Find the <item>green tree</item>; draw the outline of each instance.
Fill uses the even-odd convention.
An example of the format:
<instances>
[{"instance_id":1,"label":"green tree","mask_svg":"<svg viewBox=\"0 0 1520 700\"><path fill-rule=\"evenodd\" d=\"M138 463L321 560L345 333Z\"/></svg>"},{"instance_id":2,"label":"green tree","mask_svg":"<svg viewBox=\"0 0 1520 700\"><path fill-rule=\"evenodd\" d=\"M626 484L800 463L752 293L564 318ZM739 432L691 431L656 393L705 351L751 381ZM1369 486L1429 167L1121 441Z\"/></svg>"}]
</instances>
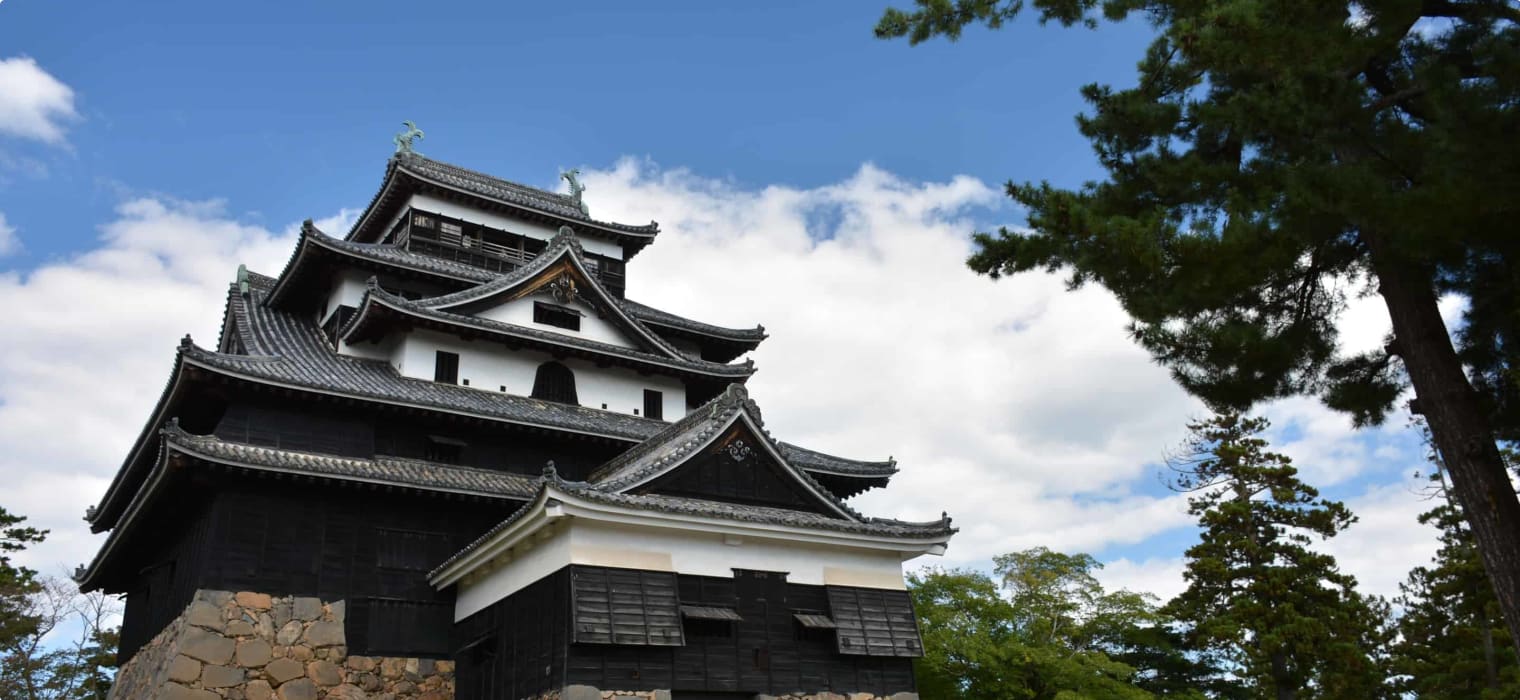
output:
<instances>
[{"instance_id":1,"label":"green tree","mask_svg":"<svg viewBox=\"0 0 1520 700\"><path fill-rule=\"evenodd\" d=\"M1301 481L1288 457L1267 451L1266 441L1256 436L1267 427L1267 420L1226 414L1193 425L1185 456L1174 461L1177 488L1190 492L1189 512L1198 517L1202 529L1200 541L1185 552L1187 589L1167 604L1166 611L1190 627L1190 639L1199 649L1229 658L1256 696L1290 700L1297 697L1370 698L1384 696L1382 669L1366 647L1378 644L1382 609L1356 593L1354 578L1339 571L1333 557L1309 549L1314 537L1331 538L1356 520L1341 503L1320 498L1316 490Z\"/></svg>"},{"instance_id":2,"label":"green tree","mask_svg":"<svg viewBox=\"0 0 1520 700\"><path fill-rule=\"evenodd\" d=\"M1416 567L1400 587L1402 594L1396 602L1404 609L1397 623L1399 641L1392 647L1391 666L1399 678L1399 690L1425 700L1492 700L1520 697L1520 667L1514 645L1505 628L1490 583L1484 575L1481 560L1468 535L1459 505L1450 499L1439 462L1433 459L1432 479L1437 505L1420 516L1421 522L1435 526L1440 532L1440 546L1430 567Z\"/></svg>"},{"instance_id":3,"label":"green tree","mask_svg":"<svg viewBox=\"0 0 1520 700\"><path fill-rule=\"evenodd\" d=\"M970 23L998 27L1030 6L1042 21L1092 25L1140 14L1157 28L1134 87L1084 86L1092 111L1077 118L1107 176L1073 191L1042 184L1009 184L1009 195L1028 208L1029 230L977 234L971 268L994 277L1039 269L1069 271L1072 286L1095 282L1113 291L1133 320L1132 335L1190 391L1218 409L1244 410L1259 400L1312 393L1364 423L1381 421L1405 387L1412 387L1447 468L1512 635L1520 638L1520 504L1511 488L1495 443L1496 427L1508 438L1520 437L1520 316L1515 310L1520 291L1520 138L1520 8L1505 0L918 0L913 11L887 10L875 29L879 37L958 38ZM1336 319L1347 295L1364 289L1383 298L1394 334L1383 351L1347 358L1338 354ZM1447 292L1469 300L1455 346L1436 303Z\"/></svg>"},{"instance_id":4,"label":"green tree","mask_svg":"<svg viewBox=\"0 0 1520 700\"><path fill-rule=\"evenodd\" d=\"M36 630L39 620L34 616L27 614L29 597L39 592L41 587L36 578L36 572L27 568L14 566L9 556L45 539L46 532L22 525L26 517L12 515L0 506L0 649L6 648Z\"/></svg>"},{"instance_id":5,"label":"green tree","mask_svg":"<svg viewBox=\"0 0 1520 700\"><path fill-rule=\"evenodd\" d=\"M995 558L997 580L979 572L934 570L910 574L909 579L926 654L915 663L919 689L923 697L1050 700L1084 698L1139 700L1156 697L1204 698L1188 681L1197 680L1201 687L1218 680L1218 670L1198 663L1164 636L1167 623L1149 597L1127 591L1106 592L1092 575L1101 565L1085 554L1067 555L1041 547ZM1122 656L1135 660L1134 665L1118 659Z\"/></svg>"}]
</instances>

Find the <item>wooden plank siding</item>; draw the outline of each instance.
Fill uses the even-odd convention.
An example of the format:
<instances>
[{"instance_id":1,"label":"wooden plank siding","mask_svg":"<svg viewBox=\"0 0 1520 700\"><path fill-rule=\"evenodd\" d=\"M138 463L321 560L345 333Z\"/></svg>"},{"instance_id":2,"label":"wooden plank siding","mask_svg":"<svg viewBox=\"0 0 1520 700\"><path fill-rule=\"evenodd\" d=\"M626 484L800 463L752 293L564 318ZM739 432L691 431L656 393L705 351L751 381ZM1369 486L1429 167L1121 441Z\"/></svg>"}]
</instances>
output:
<instances>
[{"instance_id":1,"label":"wooden plank siding","mask_svg":"<svg viewBox=\"0 0 1520 700\"><path fill-rule=\"evenodd\" d=\"M169 496L185 507L157 509L155 524L138 531L162 536L141 536L133 560L172 566L167 586L157 577L137 577L138 584L128 591L120 658L123 662L185 608L196 589L255 591L278 596L295 595L347 600L354 612L345 624L351 653L368 654L371 636L390 654L445 658L454 591L437 592L426 582L426 572L511 513L511 504L431 497L413 493L332 485L314 480L270 480L228 472L205 475L191 483L179 484ZM434 626L400 641L384 631L420 624ZM395 544L399 532L423 542Z\"/></svg>"}]
</instances>

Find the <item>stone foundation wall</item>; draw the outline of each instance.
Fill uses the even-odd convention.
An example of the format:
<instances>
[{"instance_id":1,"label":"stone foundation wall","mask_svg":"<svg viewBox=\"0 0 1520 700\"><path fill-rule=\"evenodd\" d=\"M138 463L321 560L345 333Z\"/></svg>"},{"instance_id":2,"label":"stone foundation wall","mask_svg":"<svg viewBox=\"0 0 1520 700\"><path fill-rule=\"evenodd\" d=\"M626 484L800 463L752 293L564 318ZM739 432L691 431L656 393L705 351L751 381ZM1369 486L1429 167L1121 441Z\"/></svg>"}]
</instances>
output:
<instances>
[{"instance_id":1,"label":"stone foundation wall","mask_svg":"<svg viewBox=\"0 0 1520 700\"><path fill-rule=\"evenodd\" d=\"M344 632L345 602L326 602L310 597L274 597L256 592L198 591L189 607L119 670L110 700L413 700L453 700L454 678L452 662L431 659L348 656Z\"/></svg>"}]
</instances>

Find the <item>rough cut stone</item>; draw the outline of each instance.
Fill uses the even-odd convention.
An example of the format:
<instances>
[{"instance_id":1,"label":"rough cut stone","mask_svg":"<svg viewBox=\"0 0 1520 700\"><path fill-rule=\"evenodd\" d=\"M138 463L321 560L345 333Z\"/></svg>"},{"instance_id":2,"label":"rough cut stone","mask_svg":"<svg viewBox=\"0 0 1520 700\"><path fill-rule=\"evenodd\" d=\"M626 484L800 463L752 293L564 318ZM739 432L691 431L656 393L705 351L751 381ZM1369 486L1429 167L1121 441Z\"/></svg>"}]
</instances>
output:
<instances>
[{"instance_id":1,"label":"rough cut stone","mask_svg":"<svg viewBox=\"0 0 1520 700\"><path fill-rule=\"evenodd\" d=\"M236 637L253 635L255 631L254 624L240 618L226 623L225 634Z\"/></svg>"},{"instance_id":2,"label":"rough cut stone","mask_svg":"<svg viewBox=\"0 0 1520 700\"><path fill-rule=\"evenodd\" d=\"M267 681L260 679L249 682L245 689L245 694L246 700L271 700L274 694L273 689Z\"/></svg>"},{"instance_id":3,"label":"rough cut stone","mask_svg":"<svg viewBox=\"0 0 1520 700\"><path fill-rule=\"evenodd\" d=\"M275 683L282 683L304 675L304 665L292 659L277 659L268 664L265 668L265 672Z\"/></svg>"},{"instance_id":4,"label":"rough cut stone","mask_svg":"<svg viewBox=\"0 0 1520 700\"><path fill-rule=\"evenodd\" d=\"M244 679L244 671L241 669L217 665L206 665L203 669L201 680L202 686L208 688L223 688L241 684Z\"/></svg>"},{"instance_id":5,"label":"rough cut stone","mask_svg":"<svg viewBox=\"0 0 1520 700\"><path fill-rule=\"evenodd\" d=\"M279 700L316 700L318 696L316 687L310 679L301 678L281 684L278 689L277 693Z\"/></svg>"},{"instance_id":6,"label":"rough cut stone","mask_svg":"<svg viewBox=\"0 0 1520 700\"><path fill-rule=\"evenodd\" d=\"M327 607L329 615L331 619L340 623L345 621L346 613L346 601L341 600L330 603Z\"/></svg>"},{"instance_id":7,"label":"rough cut stone","mask_svg":"<svg viewBox=\"0 0 1520 700\"><path fill-rule=\"evenodd\" d=\"M275 639L276 643L281 645L288 646L293 644L300 639L303 629L301 622L290 620L280 627Z\"/></svg>"},{"instance_id":8,"label":"rough cut stone","mask_svg":"<svg viewBox=\"0 0 1520 700\"><path fill-rule=\"evenodd\" d=\"M213 692L200 689L191 689L177 683L171 682L165 684L161 693L155 696L161 700L221 700L220 696Z\"/></svg>"},{"instance_id":9,"label":"rough cut stone","mask_svg":"<svg viewBox=\"0 0 1520 700\"><path fill-rule=\"evenodd\" d=\"M254 635L264 638L273 638L276 628L270 614L266 612L260 612L256 618Z\"/></svg>"},{"instance_id":10,"label":"rough cut stone","mask_svg":"<svg viewBox=\"0 0 1520 700\"><path fill-rule=\"evenodd\" d=\"M181 643L181 653L206 663L217 664L225 664L232 656L234 649L234 644L232 640L215 633L196 628L190 628L186 633Z\"/></svg>"},{"instance_id":11,"label":"rough cut stone","mask_svg":"<svg viewBox=\"0 0 1520 700\"><path fill-rule=\"evenodd\" d=\"M258 668L264 666L272 660L272 648L268 641L261 639L249 639L238 643L235 655L238 665L247 668Z\"/></svg>"},{"instance_id":12,"label":"rough cut stone","mask_svg":"<svg viewBox=\"0 0 1520 700\"><path fill-rule=\"evenodd\" d=\"M294 618L306 621L311 621L316 620L322 616L322 604L319 599L312 597L295 597L292 602L292 614Z\"/></svg>"},{"instance_id":13,"label":"rough cut stone","mask_svg":"<svg viewBox=\"0 0 1520 700\"><path fill-rule=\"evenodd\" d=\"M201 663L195 659L182 655L177 655L168 667L168 675L170 680L181 682L192 682L200 677Z\"/></svg>"},{"instance_id":14,"label":"rough cut stone","mask_svg":"<svg viewBox=\"0 0 1520 700\"><path fill-rule=\"evenodd\" d=\"M341 684L343 681L340 669L329 660L312 661L306 666L306 675L321 686L329 687Z\"/></svg>"},{"instance_id":15,"label":"rough cut stone","mask_svg":"<svg viewBox=\"0 0 1520 700\"><path fill-rule=\"evenodd\" d=\"M314 655L310 648L305 646L298 645L288 648L288 656L295 660L304 662L312 659Z\"/></svg>"},{"instance_id":16,"label":"rough cut stone","mask_svg":"<svg viewBox=\"0 0 1520 700\"><path fill-rule=\"evenodd\" d=\"M344 644L345 638L342 624L329 621L321 621L313 624L307 629L304 638L312 647L326 647Z\"/></svg>"},{"instance_id":17,"label":"rough cut stone","mask_svg":"<svg viewBox=\"0 0 1520 700\"><path fill-rule=\"evenodd\" d=\"M368 700L369 696L366 692L355 686L348 684L342 684L330 690L326 696L327 700Z\"/></svg>"},{"instance_id":18,"label":"rough cut stone","mask_svg":"<svg viewBox=\"0 0 1520 700\"><path fill-rule=\"evenodd\" d=\"M583 685L570 685L565 687L560 696L561 700L602 700L602 692L595 687Z\"/></svg>"},{"instance_id":19,"label":"rough cut stone","mask_svg":"<svg viewBox=\"0 0 1520 700\"><path fill-rule=\"evenodd\" d=\"M236 593L234 598L237 604L243 608L255 610L266 610L270 609L272 602L271 596L267 594L246 591Z\"/></svg>"},{"instance_id":20,"label":"rough cut stone","mask_svg":"<svg viewBox=\"0 0 1520 700\"><path fill-rule=\"evenodd\" d=\"M197 600L191 604L187 610L185 619L189 624L219 632L224 629L224 620L220 608L204 601Z\"/></svg>"},{"instance_id":21,"label":"rough cut stone","mask_svg":"<svg viewBox=\"0 0 1520 700\"><path fill-rule=\"evenodd\" d=\"M293 618L292 613L292 604L290 598L282 598L275 601L271 610L274 624L277 628L282 627Z\"/></svg>"}]
</instances>

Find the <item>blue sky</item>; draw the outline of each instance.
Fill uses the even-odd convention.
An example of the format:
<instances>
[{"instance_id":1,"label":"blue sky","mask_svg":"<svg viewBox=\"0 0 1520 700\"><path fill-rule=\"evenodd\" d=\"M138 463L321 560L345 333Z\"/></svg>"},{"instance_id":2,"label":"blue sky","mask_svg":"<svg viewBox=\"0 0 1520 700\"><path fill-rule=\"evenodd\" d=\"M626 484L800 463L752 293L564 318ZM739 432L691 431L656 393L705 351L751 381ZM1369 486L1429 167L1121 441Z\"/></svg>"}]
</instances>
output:
<instances>
[{"instance_id":1,"label":"blue sky","mask_svg":"<svg viewBox=\"0 0 1520 700\"><path fill-rule=\"evenodd\" d=\"M660 220L668 233L630 271L631 292L739 326L764 321L774 337L760 352L756 392L783 438L864 457L898 454L905 469L894 492L865 499L883 515L956 513L964 528L956 563L977 564L998 551L1037 544L1100 554L1121 584L1175 591L1180 553L1191 537L1179 500L1156 481L1159 460L1199 409L1124 337L1122 313L1099 289L1068 295L1053 277L990 283L963 270L966 232L1023 220L1001 193L1002 182L1045 179L1069 187L1101 175L1074 123L1084 82L1128 83L1150 32L1140 22L1088 31L1017 22L999 32L971 31L958 43L879 42L870 33L882 2L668 3L147 3L0 1L0 61L28 61L69 91L64 106L42 118L57 136L26 130L12 117L31 107L0 90L0 226L20 242L0 259L0 303L13 317L13 337L0 343L0 454L0 469L21 477L7 501L23 500L55 539L35 562L77 562L98 544L79 532L78 513L99 494L159 388L174 339L189 329L208 340L218 312L215 289L241 260L274 274L288 252L290 224L310 216L337 229L372 197L403 118L428 132L418 149L436 158L547 188L562 168L583 167L597 213ZM1417 443L1401 426L1355 435L1346 421L1305 399L1268 406L1286 450L1373 523L1339 546L1383 592L1429 549L1406 478L1420 462ZM935 332L876 334L862 320L892 302L934 317ZM930 367L980 366L991 378L955 392L914 378ZM1363 345L1378 343L1383 321L1376 303L1354 302L1347 332ZM53 445L25 428L37 415L99 428ZM861 340L861 355L826 370L817 349ZM945 400L933 414L965 418L942 427L895 405ZM77 416L80 394L102 392L97 415ZM96 373L73 394L58 387L81 368ZM730 270L702 285L692 282L708 262ZM826 322L792 318L803 304ZM954 326L955 313L986 315Z\"/></svg>"}]
</instances>

